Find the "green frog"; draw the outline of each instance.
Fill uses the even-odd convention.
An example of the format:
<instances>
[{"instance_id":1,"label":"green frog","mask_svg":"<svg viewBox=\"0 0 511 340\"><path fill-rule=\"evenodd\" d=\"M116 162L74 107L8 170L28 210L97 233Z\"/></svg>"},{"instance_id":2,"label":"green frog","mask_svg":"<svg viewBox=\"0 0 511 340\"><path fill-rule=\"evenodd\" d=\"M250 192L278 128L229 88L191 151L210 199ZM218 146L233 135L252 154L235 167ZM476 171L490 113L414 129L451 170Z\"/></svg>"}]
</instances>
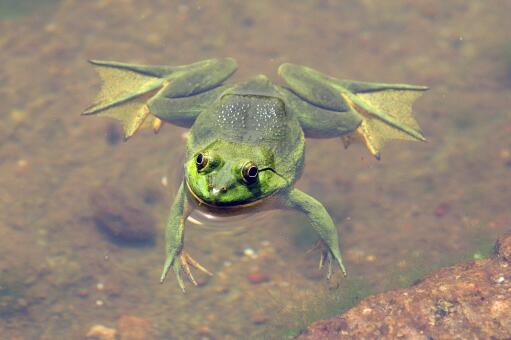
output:
<instances>
[{"instance_id":1,"label":"green frog","mask_svg":"<svg viewBox=\"0 0 511 340\"><path fill-rule=\"evenodd\" d=\"M104 83L94 105L85 110L83 114L113 117L121 121L126 140L143 127L152 127L156 133L165 122L190 128L187 139L183 178L172 206L165 230L165 260L160 281L164 281L170 269L175 273L180 288L184 291L182 272L196 285L191 268L213 275L184 249L184 232L186 219L196 207L201 206L219 213L236 213L250 209L294 209L304 214L319 237L319 246L321 250L320 267L327 266L327 278L331 278L333 267L338 266L341 272L346 275L339 245L337 228L327 210L317 199L294 187L303 170L305 137L320 138L340 137L345 147L356 140L361 140L378 160L385 141L391 139L426 140L410 110L413 103L428 87L402 84L375 83L337 79L305 66L287 63L281 65L277 71L287 85L276 85L263 75L259 75L246 82L236 83L224 83L238 68L234 59L226 58L206 60L183 66L158 66L91 60Z\"/></svg>"}]
</instances>

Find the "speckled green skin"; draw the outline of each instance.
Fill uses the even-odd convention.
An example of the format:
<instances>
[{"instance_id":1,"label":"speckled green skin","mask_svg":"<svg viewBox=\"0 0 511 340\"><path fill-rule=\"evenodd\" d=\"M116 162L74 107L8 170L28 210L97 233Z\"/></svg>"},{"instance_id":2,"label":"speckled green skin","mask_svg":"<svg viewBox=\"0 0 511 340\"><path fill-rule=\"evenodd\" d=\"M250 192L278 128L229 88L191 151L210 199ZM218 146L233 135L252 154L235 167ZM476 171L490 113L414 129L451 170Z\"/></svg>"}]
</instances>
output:
<instances>
[{"instance_id":1,"label":"speckled green skin","mask_svg":"<svg viewBox=\"0 0 511 340\"><path fill-rule=\"evenodd\" d=\"M221 84L236 70L236 63L232 58L207 60L192 64L177 67L136 65L111 62L92 61L95 65L120 69L155 78L151 80L146 90L141 90L133 95L128 94L118 100L104 103L89 110L87 114L95 113L123 103L144 93L160 88L147 102L147 106L152 114L163 121L177 125L191 127L186 146L185 175L171 209L165 232L166 242L166 257L161 278L162 283L171 267L174 272L180 286L184 291L184 285L181 277L183 250L184 224L192 206L190 200L195 200L218 211L257 205L260 201L272 202L264 208L287 208L299 210L307 216L313 228L319 235L323 245L322 262L328 263L328 278L332 272L332 263L337 263L342 272L346 274L339 249L337 230L329 214L319 201L293 187L302 172L304 153L304 136L328 138L342 136L360 127L363 117L348 103L352 102L364 108L353 93L399 89L423 90L413 86L344 81L331 78L304 66L285 64L279 68L279 73L289 84L289 88L275 85L264 76L260 75L247 82L236 84ZM256 164L259 170L257 181L248 185L242 178L242 168L248 162ZM420 135L419 131L411 131L383 114L376 112L379 118L407 133ZM199 170L196 161L199 153L209 156L207 166Z\"/></svg>"},{"instance_id":2,"label":"speckled green skin","mask_svg":"<svg viewBox=\"0 0 511 340\"><path fill-rule=\"evenodd\" d=\"M184 201L190 198L184 193L187 189L204 204L219 207L241 207L251 204L278 193L281 204L277 207L288 207L302 211L309 219L328 249L324 255L329 265L329 276L332 269L332 258L336 261L343 272L345 272L338 244L337 230L331 218L323 206L315 199L292 186L302 172L304 152L304 134L297 111L306 106L312 114L320 115L321 108L314 108L283 88L273 84L262 74L245 83L222 87L214 101L198 114L193 124L188 138L185 165L185 177L171 211L166 230L166 252L167 256L161 280L163 280L168 270L172 266L182 288L182 280L180 276L180 263L175 258L183 248L184 212ZM353 115L342 117L329 112L335 119L326 119L323 123L328 130L329 134L341 135L339 128L351 131L359 125L360 119ZM246 185L241 178L241 167L249 161L254 162L261 169L271 168L273 171L260 172L258 182L253 185ZM211 168L198 172L195 160L199 152L208 154L213 161ZM155 115L167 121L173 118L155 111ZM331 125L336 120L342 124ZM312 126L313 117L307 126ZM224 193L219 188L227 188ZM322 127L315 126L318 131Z\"/></svg>"}]
</instances>

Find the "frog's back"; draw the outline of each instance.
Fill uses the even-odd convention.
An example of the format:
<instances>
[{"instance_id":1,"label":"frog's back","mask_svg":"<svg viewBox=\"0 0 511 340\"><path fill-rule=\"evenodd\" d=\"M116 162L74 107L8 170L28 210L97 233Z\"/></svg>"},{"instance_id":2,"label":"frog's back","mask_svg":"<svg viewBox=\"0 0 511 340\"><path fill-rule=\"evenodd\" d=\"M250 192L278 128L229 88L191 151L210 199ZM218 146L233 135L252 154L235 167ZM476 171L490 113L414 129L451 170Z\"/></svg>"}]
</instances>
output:
<instances>
[{"instance_id":1,"label":"frog's back","mask_svg":"<svg viewBox=\"0 0 511 340\"><path fill-rule=\"evenodd\" d=\"M285 103L280 96L277 88L264 76L259 76L250 81L234 86L226 91L211 108L201 113L192 127L191 136L188 147L190 152L197 152L216 140L220 139L236 143L260 146L265 146L275 154L277 164L283 157L287 163L300 163L303 155L303 133L297 118L286 111Z\"/></svg>"}]
</instances>

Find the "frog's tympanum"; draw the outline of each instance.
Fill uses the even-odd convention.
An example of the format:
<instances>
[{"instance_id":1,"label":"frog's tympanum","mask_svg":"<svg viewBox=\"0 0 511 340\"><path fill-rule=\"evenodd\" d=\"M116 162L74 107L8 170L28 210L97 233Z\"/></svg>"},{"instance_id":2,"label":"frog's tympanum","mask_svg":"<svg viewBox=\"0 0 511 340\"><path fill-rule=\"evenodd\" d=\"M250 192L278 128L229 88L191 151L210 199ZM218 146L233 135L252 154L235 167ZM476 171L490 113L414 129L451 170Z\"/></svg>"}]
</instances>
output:
<instances>
[{"instance_id":1,"label":"frog's tympanum","mask_svg":"<svg viewBox=\"0 0 511 340\"><path fill-rule=\"evenodd\" d=\"M183 66L151 66L92 60L103 81L103 85L94 105L85 111L86 115L98 114L118 119L122 122L126 140L142 127L149 126L158 131L164 122L190 128L187 140L183 179L171 208L165 231L165 261L161 278L162 283L171 267L182 290L181 269L195 285L196 283L189 267L211 274L184 250L184 224L193 207L202 206L215 211L231 211L258 207L295 209L303 213L319 236L322 247L320 267L326 263L328 267L327 278L331 276L333 263L346 275L338 243L337 229L326 209L319 201L294 187L304 165L304 137L327 138L340 137L346 147L354 140L361 140L376 158L380 158L380 150L387 139L425 140L411 110L412 104L428 87L399 84L374 83L336 79L304 66L286 63L279 67L279 74L288 85L275 85L265 75L259 75L246 82L227 84L223 82L236 71L237 65L233 58L207 60Z\"/></svg>"}]
</instances>

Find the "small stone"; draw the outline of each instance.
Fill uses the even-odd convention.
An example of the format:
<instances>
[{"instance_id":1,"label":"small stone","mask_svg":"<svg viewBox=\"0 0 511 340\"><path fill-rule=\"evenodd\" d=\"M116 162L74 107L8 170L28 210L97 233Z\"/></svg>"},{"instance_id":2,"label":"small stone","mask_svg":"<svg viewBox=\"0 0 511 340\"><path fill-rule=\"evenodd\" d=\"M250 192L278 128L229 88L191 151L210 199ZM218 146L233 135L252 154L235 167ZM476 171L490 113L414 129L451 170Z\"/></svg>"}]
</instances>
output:
<instances>
[{"instance_id":1,"label":"small stone","mask_svg":"<svg viewBox=\"0 0 511 340\"><path fill-rule=\"evenodd\" d=\"M200 326L197 332L197 337L195 338L202 340L214 340L215 338L212 332L208 326L207 325L203 325L201 326Z\"/></svg>"},{"instance_id":2,"label":"small stone","mask_svg":"<svg viewBox=\"0 0 511 340\"><path fill-rule=\"evenodd\" d=\"M265 312L261 310L257 310L251 315L251 319L252 323L256 325L260 325L266 323L269 319L269 318Z\"/></svg>"},{"instance_id":3,"label":"small stone","mask_svg":"<svg viewBox=\"0 0 511 340\"><path fill-rule=\"evenodd\" d=\"M17 162L17 166L21 169L22 169L26 168L28 164L27 160L23 159L19 159Z\"/></svg>"},{"instance_id":4,"label":"small stone","mask_svg":"<svg viewBox=\"0 0 511 340\"><path fill-rule=\"evenodd\" d=\"M120 340L148 340L154 338L152 326L151 322L146 319L137 316L123 315L117 322L117 326L120 336Z\"/></svg>"},{"instance_id":5,"label":"small stone","mask_svg":"<svg viewBox=\"0 0 511 340\"><path fill-rule=\"evenodd\" d=\"M12 110L10 113L10 117L13 122L16 123L21 123L26 120L27 116L27 112L26 111L18 110Z\"/></svg>"},{"instance_id":6,"label":"small stone","mask_svg":"<svg viewBox=\"0 0 511 340\"><path fill-rule=\"evenodd\" d=\"M255 284L259 284L270 281L270 277L266 274L260 271L253 271L247 275L247 279L248 279L250 283Z\"/></svg>"},{"instance_id":7,"label":"small stone","mask_svg":"<svg viewBox=\"0 0 511 340\"><path fill-rule=\"evenodd\" d=\"M86 335L86 337L90 339L105 340L116 340L117 330L101 325L97 324L99 325L96 325L92 326Z\"/></svg>"},{"instance_id":8,"label":"small stone","mask_svg":"<svg viewBox=\"0 0 511 340\"><path fill-rule=\"evenodd\" d=\"M85 289L80 289L77 291L77 295L78 297L84 299L82 298L87 298L89 295L89 291Z\"/></svg>"},{"instance_id":9,"label":"small stone","mask_svg":"<svg viewBox=\"0 0 511 340\"><path fill-rule=\"evenodd\" d=\"M367 315L371 314L372 310L371 308L364 308L362 311L362 313L363 315Z\"/></svg>"},{"instance_id":10,"label":"small stone","mask_svg":"<svg viewBox=\"0 0 511 340\"><path fill-rule=\"evenodd\" d=\"M407 267L408 264L406 260L400 260L398 263L398 267L400 268L404 268Z\"/></svg>"},{"instance_id":11,"label":"small stone","mask_svg":"<svg viewBox=\"0 0 511 340\"><path fill-rule=\"evenodd\" d=\"M511 158L511 151L507 149L501 149L499 153L500 158L505 161Z\"/></svg>"},{"instance_id":12,"label":"small stone","mask_svg":"<svg viewBox=\"0 0 511 340\"><path fill-rule=\"evenodd\" d=\"M220 294L225 294L229 292L229 289L228 288L224 286L219 286L221 287L217 287L214 289L215 293Z\"/></svg>"},{"instance_id":13,"label":"small stone","mask_svg":"<svg viewBox=\"0 0 511 340\"><path fill-rule=\"evenodd\" d=\"M248 257L254 259L256 259L258 256L254 249L248 247L243 250L243 254Z\"/></svg>"},{"instance_id":14,"label":"small stone","mask_svg":"<svg viewBox=\"0 0 511 340\"><path fill-rule=\"evenodd\" d=\"M448 203L444 202L441 202L435 209L435 215L438 217L442 217L446 215L450 210L450 206Z\"/></svg>"}]
</instances>

